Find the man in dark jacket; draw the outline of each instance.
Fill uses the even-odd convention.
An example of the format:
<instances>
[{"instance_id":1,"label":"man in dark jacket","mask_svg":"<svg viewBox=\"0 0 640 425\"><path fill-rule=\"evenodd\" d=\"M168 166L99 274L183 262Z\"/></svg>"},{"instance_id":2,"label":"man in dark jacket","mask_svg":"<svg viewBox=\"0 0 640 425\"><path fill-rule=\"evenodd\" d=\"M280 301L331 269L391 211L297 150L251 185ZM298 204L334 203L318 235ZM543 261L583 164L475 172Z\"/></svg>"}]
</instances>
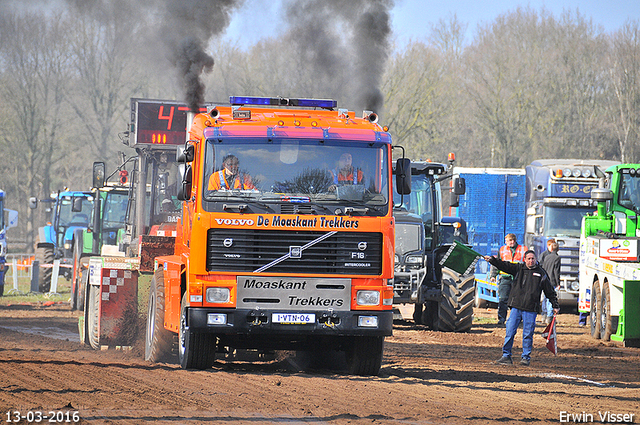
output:
<instances>
[{"instance_id":1,"label":"man in dark jacket","mask_svg":"<svg viewBox=\"0 0 640 425\"><path fill-rule=\"evenodd\" d=\"M509 298L508 305L511 309L506 325L506 334L503 346L503 354L497 363L502 364L512 364L512 347L519 324L523 322L523 350L520 364L526 366L530 365L530 357L532 349L537 314L541 311L540 298L543 291L551 303L555 313L560 310L555 291L546 273L538 263L534 252L528 249L524 256L524 263L514 263L506 262L492 256L485 256L484 259L492 265L505 272L514 276L511 292Z\"/></svg>"}]
</instances>

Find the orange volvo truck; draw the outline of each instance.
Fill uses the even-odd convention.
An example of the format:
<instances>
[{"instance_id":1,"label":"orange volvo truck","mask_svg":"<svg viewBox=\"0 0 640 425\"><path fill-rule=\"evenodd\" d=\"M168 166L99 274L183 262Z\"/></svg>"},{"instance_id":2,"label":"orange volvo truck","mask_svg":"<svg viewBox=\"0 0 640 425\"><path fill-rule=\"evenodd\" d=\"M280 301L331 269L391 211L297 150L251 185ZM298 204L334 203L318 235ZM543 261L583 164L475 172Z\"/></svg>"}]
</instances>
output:
<instances>
[{"instance_id":1,"label":"orange volvo truck","mask_svg":"<svg viewBox=\"0 0 640 425\"><path fill-rule=\"evenodd\" d=\"M178 150L178 199L183 204L175 226L174 249L169 255L156 255L150 289L145 342L145 358L152 362L169 360L176 345L180 364L184 369L205 369L212 366L216 353L237 349L309 351L319 356L335 351L344 353L351 374L376 375L382 365L384 338L392 334L394 239L391 138L387 130L377 124L377 114L365 111L361 119L352 112L338 108L334 100L232 97L228 106L209 106L206 113L196 114L191 123L186 144ZM402 155L397 164L397 188L404 195L410 192L410 162Z\"/></svg>"}]
</instances>

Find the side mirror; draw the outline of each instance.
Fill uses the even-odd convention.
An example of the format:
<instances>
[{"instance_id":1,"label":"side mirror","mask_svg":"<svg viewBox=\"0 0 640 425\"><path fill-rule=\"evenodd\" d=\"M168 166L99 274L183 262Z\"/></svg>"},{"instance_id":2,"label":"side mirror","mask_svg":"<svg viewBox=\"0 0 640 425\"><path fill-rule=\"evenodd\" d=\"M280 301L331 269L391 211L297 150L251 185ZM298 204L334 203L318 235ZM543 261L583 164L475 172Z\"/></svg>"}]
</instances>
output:
<instances>
[{"instance_id":1,"label":"side mirror","mask_svg":"<svg viewBox=\"0 0 640 425\"><path fill-rule=\"evenodd\" d=\"M466 192L466 183L464 178L462 177L458 177L453 179L453 193L456 195L464 195Z\"/></svg>"},{"instance_id":2,"label":"side mirror","mask_svg":"<svg viewBox=\"0 0 640 425\"><path fill-rule=\"evenodd\" d=\"M178 187L178 191L176 196L178 200L183 201L189 200L191 196L192 186L192 168L189 164L186 167L184 163L180 163L178 167L179 167L179 173L182 177L182 184Z\"/></svg>"},{"instance_id":3,"label":"side mirror","mask_svg":"<svg viewBox=\"0 0 640 425\"><path fill-rule=\"evenodd\" d=\"M72 207L72 212L81 212L82 210L84 197L75 197L73 198Z\"/></svg>"},{"instance_id":4,"label":"side mirror","mask_svg":"<svg viewBox=\"0 0 640 425\"><path fill-rule=\"evenodd\" d=\"M38 199L35 197L30 197L28 201L29 208L34 209L36 209L38 204Z\"/></svg>"},{"instance_id":5,"label":"side mirror","mask_svg":"<svg viewBox=\"0 0 640 425\"><path fill-rule=\"evenodd\" d=\"M104 187L105 173L105 162L93 162L93 188L100 188Z\"/></svg>"},{"instance_id":6,"label":"side mirror","mask_svg":"<svg viewBox=\"0 0 640 425\"><path fill-rule=\"evenodd\" d=\"M396 183L397 193L401 195L406 195L411 193L411 161L407 158L399 158L396 163Z\"/></svg>"},{"instance_id":7,"label":"side mirror","mask_svg":"<svg viewBox=\"0 0 640 425\"><path fill-rule=\"evenodd\" d=\"M194 145L190 144L187 144L186 147L178 147L176 154L176 161L179 163L188 163L194 161Z\"/></svg>"}]
</instances>

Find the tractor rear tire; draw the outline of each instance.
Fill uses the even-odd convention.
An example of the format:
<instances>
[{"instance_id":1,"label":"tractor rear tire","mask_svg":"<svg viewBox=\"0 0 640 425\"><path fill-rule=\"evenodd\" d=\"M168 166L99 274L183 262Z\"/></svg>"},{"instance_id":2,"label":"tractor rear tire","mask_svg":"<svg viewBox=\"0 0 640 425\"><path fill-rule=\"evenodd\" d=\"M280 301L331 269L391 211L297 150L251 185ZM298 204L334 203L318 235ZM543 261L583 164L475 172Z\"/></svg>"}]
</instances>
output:
<instances>
[{"instance_id":1,"label":"tractor rear tire","mask_svg":"<svg viewBox=\"0 0 640 425\"><path fill-rule=\"evenodd\" d=\"M591 289L590 312L590 320L591 336L596 339L599 339L601 335L601 323L600 300L600 288L599 281L596 280L593 284Z\"/></svg>"},{"instance_id":2,"label":"tractor rear tire","mask_svg":"<svg viewBox=\"0 0 640 425\"><path fill-rule=\"evenodd\" d=\"M474 276L460 276L449 270L443 268L442 289L442 294L438 310L437 330L447 332L467 332L471 329L473 318L473 307L475 295L475 281Z\"/></svg>"},{"instance_id":3,"label":"tractor rear tire","mask_svg":"<svg viewBox=\"0 0 640 425\"><path fill-rule=\"evenodd\" d=\"M187 319L187 293L185 293L182 299L181 305L180 326L180 330L178 340L178 349L180 365L184 369L194 369L205 370L211 368L215 360L216 346L216 335L209 333L191 331L188 326Z\"/></svg>"},{"instance_id":4,"label":"tractor rear tire","mask_svg":"<svg viewBox=\"0 0 640 425\"><path fill-rule=\"evenodd\" d=\"M54 260L54 250L52 246L41 246L36 249L35 259L39 261L40 266L39 283L39 291L42 293L46 293L50 291L51 285L52 274L53 270L52 267L41 267L47 265L52 265Z\"/></svg>"},{"instance_id":5,"label":"tractor rear tire","mask_svg":"<svg viewBox=\"0 0 640 425\"><path fill-rule=\"evenodd\" d=\"M369 336L367 337L354 337L346 350L346 357L349 373L354 375L369 376L377 376L380 370L382 362L384 347L384 336Z\"/></svg>"},{"instance_id":6,"label":"tractor rear tire","mask_svg":"<svg viewBox=\"0 0 640 425\"><path fill-rule=\"evenodd\" d=\"M164 288L164 273L163 269L159 268L155 272L150 285L149 300L145 340L145 360L152 362L175 362L175 356L172 352L173 344L175 340L175 334L169 331L164 328L165 303Z\"/></svg>"}]
</instances>

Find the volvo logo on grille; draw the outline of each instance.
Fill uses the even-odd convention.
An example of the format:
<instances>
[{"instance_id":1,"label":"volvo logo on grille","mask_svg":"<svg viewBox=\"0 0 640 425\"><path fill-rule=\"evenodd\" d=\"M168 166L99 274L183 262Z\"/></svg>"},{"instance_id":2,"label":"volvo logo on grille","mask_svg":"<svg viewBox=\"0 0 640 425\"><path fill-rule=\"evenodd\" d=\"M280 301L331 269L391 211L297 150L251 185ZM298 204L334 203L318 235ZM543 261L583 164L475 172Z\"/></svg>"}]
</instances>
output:
<instances>
[{"instance_id":1,"label":"volvo logo on grille","mask_svg":"<svg viewBox=\"0 0 640 425\"><path fill-rule=\"evenodd\" d=\"M361 251L363 251L367 249L367 242L359 242L358 245L358 249Z\"/></svg>"},{"instance_id":2,"label":"volvo logo on grille","mask_svg":"<svg viewBox=\"0 0 640 425\"><path fill-rule=\"evenodd\" d=\"M233 239L231 238L225 238L223 242L223 246L227 248L231 247L233 244Z\"/></svg>"},{"instance_id":3,"label":"volvo logo on grille","mask_svg":"<svg viewBox=\"0 0 640 425\"><path fill-rule=\"evenodd\" d=\"M300 246L290 246L290 258L301 258L302 256L302 250Z\"/></svg>"}]
</instances>

